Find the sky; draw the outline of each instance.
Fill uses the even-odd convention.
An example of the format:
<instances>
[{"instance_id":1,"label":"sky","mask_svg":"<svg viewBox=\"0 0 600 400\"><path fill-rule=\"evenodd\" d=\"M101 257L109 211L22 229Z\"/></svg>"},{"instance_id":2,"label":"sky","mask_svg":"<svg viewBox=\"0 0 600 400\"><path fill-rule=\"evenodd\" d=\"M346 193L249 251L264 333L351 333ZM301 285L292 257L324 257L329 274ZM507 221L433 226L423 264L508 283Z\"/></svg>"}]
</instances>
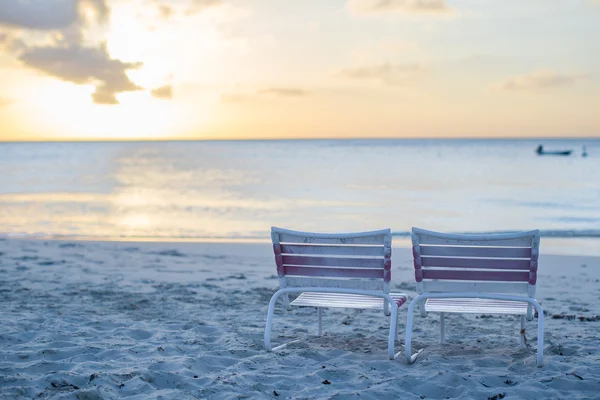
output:
<instances>
[{"instance_id":1,"label":"sky","mask_svg":"<svg viewBox=\"0 0 600 400\"><path fill-rule=\"evenodd\" d=\"M325 138L518 137L600 137L600 0L146 0L0 0L0 141Z\"/></svg>"}]
</instances>

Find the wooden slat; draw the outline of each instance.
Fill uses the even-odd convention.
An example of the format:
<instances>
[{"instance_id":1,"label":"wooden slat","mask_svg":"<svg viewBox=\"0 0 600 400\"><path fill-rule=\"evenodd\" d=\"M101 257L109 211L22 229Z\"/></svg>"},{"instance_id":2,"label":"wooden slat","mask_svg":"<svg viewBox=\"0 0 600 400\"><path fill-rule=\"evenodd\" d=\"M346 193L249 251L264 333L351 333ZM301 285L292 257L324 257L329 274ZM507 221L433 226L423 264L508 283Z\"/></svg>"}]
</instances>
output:
<instances>
[{"instance_id":1,"label":"wooden slat","mask_svg":"<svg viewBox=\"0 0 600 400\"><path fill-rule=\"evenodd\" d=\"M288 276L286 279L286 287L314 287L337 288L359 289L370 290L383 290L383 280L379 279L374 280L366 279L342 279L320 278L297 277L293 276Z\"/></svg>"},{"instance_id":2,"label":"wooden slat","mask_svg":"<svg viewBox=\"0 0 600 400\"><path fill-rule=\"evenodd\" d=\"M421 265L424 267L442 267L465 268L496 269L525 270L529 270L530 266L530 260L526 259L484 259L462 258L427 257L421 256Z\"/></svg>"},{"instance_id":3,"label":"wooden slat","mask_svg":"<svg viewBox=\"0 0 600 400\"><path fill-rule=\"evenodd\" d=\"M384 265L384 259L362 258L351 258L307 256L283 255L283 265L301 265L324 266L348 267L365 268L382 269Z\"/></svg>"},{"instance_id":4,"label":"wooden slat","mask_svg":"<svg viewBox=\"0 0 600 400\"><path fill-rule=\"evenodd\" d=\"M476 271L452 270L430 269L423 269L423 279L437 279L456 280L489 281L516 282L527 282L529 279L529 272L525 271Z\"/></svg>"},{"instance_id":5,"label":"wooden slat","mask_svg":"<svg viewBox=\"0 0 600 400\"><path fill-rule=\"evenodd\" d=\"M366 236L358 237L348 236L336 238L337 237L316 237L296 235L285 233L279 233L279 243L295 243L318 244L324 244L369 245L379 244L383 245L386 235L382 234L373 236Z\"/></svg>"},{"instance_id":6,"label":"wooden slat","mask_svg":"<svg viewBox=\"0 0 600 400\"><path fill-rule=\"evenodd\" d=\"M324 245L285 244L281 244L281 250L283 254L301 254L330 255L353 256L379 256L383 257L384 253L384 246L346 246Z\"/></svg>"},{"instance_id":7,"label":"wooden slat","mask_svg":"<svg viewBox=\"0 0 600 400\"><path fill-rule=\"evenodd\" d=\"M503 258L531 258L531 248L520 248L484 247L445 246L425 245L420 247L420 254L423 256L434 256L457 257L483 257L490 258L494 257Z\"/></svg>"},{"instance_id":8,"label":"wooden slat","mask_svg":"<svg viewBox=\"0 0 600 400\"><path fill-rule=\"evenodd\" d=\"M428 292L461 292L496 293L515 293L527 295L528 285L526 282L468 282L446 281L423 281L423 291Z\"/></svg>"},{"instance_id":9,"label":"wooden slat","mask_svg":"<svg viewBox=\"0 0 600 400\"><path fill-rule=\"evenodd\" d=\"M298 276L321 277L350 278L383 278L384 271L375 269L344 268L307 267L305 266L284 266L284 271L285 275Z\"/></svg>"}]
</instances>

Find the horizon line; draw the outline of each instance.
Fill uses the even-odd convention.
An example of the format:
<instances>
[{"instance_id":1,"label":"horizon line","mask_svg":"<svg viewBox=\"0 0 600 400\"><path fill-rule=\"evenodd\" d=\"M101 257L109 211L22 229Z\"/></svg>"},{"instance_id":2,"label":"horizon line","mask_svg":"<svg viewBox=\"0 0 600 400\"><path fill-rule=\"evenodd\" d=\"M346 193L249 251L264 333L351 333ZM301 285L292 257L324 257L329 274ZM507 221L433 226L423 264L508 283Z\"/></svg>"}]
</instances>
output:
<instances>
[{"instance_id":1,"label":"horizon line","mask_svg":"<svg viewBox=\"0 0 600 400\"><path fill-rule=\"evenodd\" d=\"M223 138L219 139L215 138L127 138L121 139L117 138L103 139L98 138L82 139L73 138L55 139L46 139L0 140L0 143L87 143L110 142L217 142L222 142L226 141L231 142L290 141L346 141L359 140L361 141L370 140L475 140L580 140L586 139L593 140L600 140L600 136L522 136L518 137L508 136L491 136L487 137L481 136L461 136L451 137L428 136L424 137L299 137L277 138Z\"/></svg>"}]
</instances>

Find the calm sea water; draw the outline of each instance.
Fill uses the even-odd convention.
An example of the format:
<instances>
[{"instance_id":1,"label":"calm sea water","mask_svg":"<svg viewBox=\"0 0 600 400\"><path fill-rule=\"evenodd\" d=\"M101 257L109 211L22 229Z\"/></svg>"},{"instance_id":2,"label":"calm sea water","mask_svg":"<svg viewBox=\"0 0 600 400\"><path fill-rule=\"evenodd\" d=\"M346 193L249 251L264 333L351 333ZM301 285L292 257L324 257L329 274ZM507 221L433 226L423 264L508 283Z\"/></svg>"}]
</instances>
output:
<instances>
[{"instance_id":1,"label":"calm sea water","mask_svg":"<svg viewBox=\"0 0 600 400\"><path fill-rule=\"evenodd\" d=\"M334 140L278 141L41 143L0 143L0 235L33 237L74 236L107 238L268 239L271 225L311 231L357 231L390 227L399 241L406 239L412 226L451 232L496 232L539 228L548 238L571 238L564 247L600 255L600 140ZM572 156L538 156L533 152L539 143L549 150L574 149ZM588 157L581 157L582 145L587 145Z\"/></svg>"}]
</instances>

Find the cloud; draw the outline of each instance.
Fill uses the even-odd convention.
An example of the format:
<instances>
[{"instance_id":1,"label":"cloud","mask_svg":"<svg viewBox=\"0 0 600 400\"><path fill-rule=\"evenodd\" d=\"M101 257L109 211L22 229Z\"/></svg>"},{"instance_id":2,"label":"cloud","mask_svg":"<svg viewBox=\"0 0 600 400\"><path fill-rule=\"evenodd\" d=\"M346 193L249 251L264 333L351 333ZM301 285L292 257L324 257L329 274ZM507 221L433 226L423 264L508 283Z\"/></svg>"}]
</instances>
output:
<instances>
[{"instance_id":1,"label":"cloud","mask_svg":"<svg viewBox=\"0 0 600 400\"><path fill-rule=\"evenodd\" d=\"M186 12L187 15L192 15L197 14L206 10L210 8L219 6L223 5L223 0L192 0L190 5Z\"/></svg>"},{"instance_id":2,"label":"cloud","mask_svg":"<svg viewBox=\"0 0 600 400\"><path fill-rule=\"evenodd\" d=\"M46 39L40 44L31 44L24 40L28 36L12 29L6 34L0 34L0 45L26 66L67 82L78 84L90 84L95 86L95 91L92 95L93 101L98 104L118 104L117 93L142 90L142 88L133 83L126 74L126 70L139 68L142 64L125 62L110 57L104 42L96 45L85 43L85 31L91 23L106 24L110 16L110 10L105 0L0 0L0 4L10 1L12 5L0 7L0 24L31 31L46 31Z\"/></svg>"},{"instance_id":3,"label":"cloud","mask_svg":"<svg viewBox=\"0 0 600 400\"><path fill-rule=\"evenodd\" d=\"M221 101L223 102L232 103L236 103L243 102L247 100L249 100L250 96L246 94L236 93L225 93L221 94Z\"/></svg>"},{"instance_id":4,"label":"cloud","mask_svg":"<svg viewBox=\"0 0 600 400\"><path fill-rule=\"evenodd\" d=\"M169 19L174 13L174 9L170 5L164 4L159 4L157 5L158 11L162 19Z\"/></svg>"},{"instance_id":5,"label":"cloud","mask_svg":"<svg viewBox=\"0 0 600 400\"><path fill-rule=\"evenodd\" d=\"M158 17L164 21L170 20L174 17L181 15L188 17L193 17L211 9L225 6L224 0L187 0L186 4L169 2L169 0L147 0L148 4L151 5L153 10Z\"/></svg>"},{"instance_id":6,"label":"cloud","mask_svg":"<svg viewBox=\"0 0 600 400\"><path fill-rule=\"evenodd\" d=\"M578 82L589 78L590 74L560 74L550 70L539 70L528 74L509 77L499 84L495 85L495 88L500 90L515 91L534 91L564 86L574 85Z\"/></svg>"},{"instance_id":7,"label":"cloud","mask_svg":"<svg viewBox=\"0 0 600 400\"><path fill-rule=\"evenodd\" d=\"M445 0L347 0L346 7L353 15L380 15L425 14L449 14L455 12L447 5Z\"/></svg>"},{"instance_id":8,"label":"cloud","mask_svg":"<svg viewBox=\"0 0 600 400\"><path fill-rule=\"evenodd\" d=\"M173 96L173 90L172 85L167 85L154 89L151 91L151 95L156 98L165 99L171 99Z\"/></svg>"},{"instance_id":9,"label":"cloud","mask_svg":"<svg viewBox=\"0 0 600 400\"><path fill-rule=\"evenodd\" d=\"M417 64L398 64L384 63L379 65L358 67L340 70L335 75L349 79L367 81L374 81L389 85L398 85L404 83L424 74L427 72L427 68Z\"/></svg>"},{"instance_id":10,"label":"cloud","mask_svg":"<svg viewBox=\"0 0 600 400\"><path fill-rule=\"evenodd\" d=\"M116 93L132 91L143 89L131 82L126 74L126 70L138 68L143 64L139 63L126 63L119 60L110 58L105 44L95 47L84 47L78 44L73 43L57 47L50 46L28 47L17 57L26 65L62 80L78 84L93 84L97 87L92 97L97 104L117 104Z\"/></svg>"},{"instance_id":11,"label":"cloud","mask_svg":"<svg viewBox=\"0 0 600 400\"><path fill-rule=\"evenodd\" d=\"M15 27L40 30L46 30L61 29L70 26L78 20L77 0L31 0L27 1L17 0L1 0L3 4L0 8L0 24Z\"/></svg>"},{"instance_id":12,"label":"cloud","mask_svg":"<svg viewBox=\"0 0 600 400\"><path fill-rule=\"evenodd\" d=\"M258 94L263 95L270 95L280 97L294 97L305 96L309 93L302 89L297 88L281 87L274 88L270 88L264 89L259 91Z\"/></svg>"},{"instance_id":13,"label":"cloud","mask_svg":"<svg viewBox=\"0 0 600 400\"><path fill-rule=\"evenodd\" d=\"M254 91L247 91L241 90L221 94L221 101L231 103L239 103L249 101L256 101L265 100L269 98L298 98L307 96L311 93L301 88L287 87L271 87L262 89Z\"/></svg>"},{"instance_id":14,"label":"cloud","mask_svg":"<svg viewBox=\"0 0 600 400\"><path fill-rule=\"evenodd\" d=\"M99 22L105 22L109 16L110 10L104 0L0 0L0 25L19 28L44 31L63 29L78 23L85 23L88 10L95 16Z\"/></svg>"},{"instance_id":15,"label":"cloud","mask_svg":"<svg viewBox=\"0 0 600 400\"><path fill-rule=\"evenodd\" d=\"M8 106L8 105L12 103L12 100L4 97L0 97L0 107Z\"/></svg>"},{"instance_id":16,"label":"cloud","mask_svg":"<svg viewBox=\"0 0 600 400\"><path fill-rule=\"evenodd\" d=\"M0 49L11 53L17 52L27 47L26 46L25 43L18 37L9 32L10 33L0 33Z\"/></svg>"},{"instance_id":17,"label":"cloud","mask_svg":"<svg viewBox=\"0 0 600 400\"><path fill-rule=\"evenodd\" d=\"M86 10L91 10L94 15L96 20L100 23L106 23L110 15L110 9L107 4L105 0L78 0L78 6L80 10L80 15L84 14Z\"/></svg>"}]
</instances>

